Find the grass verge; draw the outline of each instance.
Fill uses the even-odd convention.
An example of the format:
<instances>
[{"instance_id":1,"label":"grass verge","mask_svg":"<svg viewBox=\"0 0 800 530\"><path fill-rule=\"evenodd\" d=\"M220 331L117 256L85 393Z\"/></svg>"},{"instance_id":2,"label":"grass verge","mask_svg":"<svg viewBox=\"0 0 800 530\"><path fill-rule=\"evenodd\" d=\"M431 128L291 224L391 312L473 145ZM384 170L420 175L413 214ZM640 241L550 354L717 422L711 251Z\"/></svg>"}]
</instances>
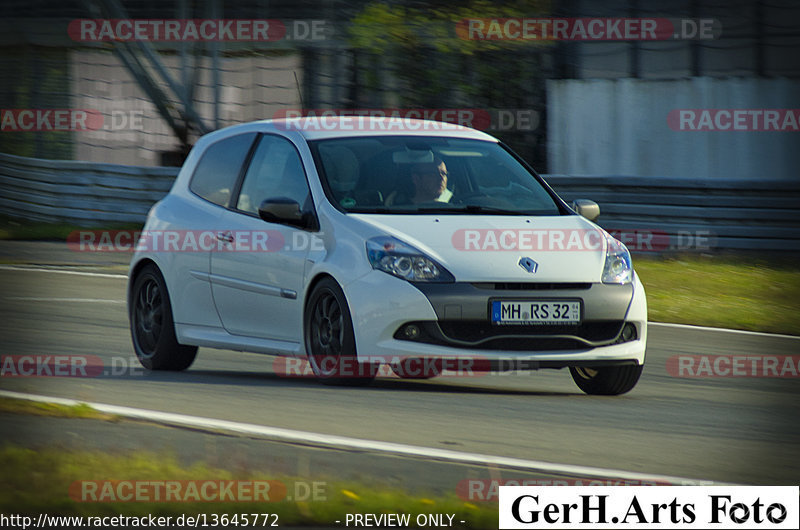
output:
<instances>
[{"instance_id":1,"label":"grass verge","mask_svg":"<svg viewBox=\"0 0 800 530\"><path fill-rule=\"evenodd\" d=\"M676 323L800 335L800 267L787 261L776 264L736 257L714 257L698 256L659 258L634 256L634 265L647 291L649 321Z\"/></svg>"},{"instance_id":2,"label":"grass verge","mask_svg":"<svg viewBox=\"0 0 800 530\"><path fill-rule=\"evenodd\" d=\"M76 225L57 223L40 222L10 218L5 216L0 216L0 240L59 241L66 241L69 235L75 231L86 230L89 228ZM143 225L136 223L113 223L101 227L105 230L141 230Z\"/></svg>"},{"instance_id":3,"label":"grass verge","mask_svg":"<svg viewBox=\"0 0 800 530\"><path fill-rule=\"evenodd\" d=\"M119 421L119 416L103 413L94 409L89 405L82 403L71 406L2 397L0 400L0 413L6 413L23 414L52 417L98 419L102 420Z\"/></svg>"},{"instance_id":4,"label":"grass verge","mask_svg":"<svg viewBox=\"0 0 800 530\"><path fill-rule=\"evenodd\" d=\"M454 528L488 529L497 527L497 509L493 502L479 505L460 500L455 494L444 496L418 495L377 484L345 482L320 478L313 479L318 485L308 500L276 500L272 502L194 502L153 502L149 501L85 502L81 500L85 488L79 481L214 481L232 480L249 481L280 481L286 492L307 491L309 478L279 477L251 469L235 471L215 468L200 462L189 467L180 465L176 456L143 451L135 454L112 454L95 451L36 450L8 445L0 449L0 512L34 516L38 514L84 516L177 516L207 514L277 514L279 526L337 526L336 520L344 521L346 513L388 513L409 514L412 526L418 514L453 514ZM152 497L153 489L148 489L142 498ZM100 493L98 499L108 500Z\"/></svg>"}]
</instances>

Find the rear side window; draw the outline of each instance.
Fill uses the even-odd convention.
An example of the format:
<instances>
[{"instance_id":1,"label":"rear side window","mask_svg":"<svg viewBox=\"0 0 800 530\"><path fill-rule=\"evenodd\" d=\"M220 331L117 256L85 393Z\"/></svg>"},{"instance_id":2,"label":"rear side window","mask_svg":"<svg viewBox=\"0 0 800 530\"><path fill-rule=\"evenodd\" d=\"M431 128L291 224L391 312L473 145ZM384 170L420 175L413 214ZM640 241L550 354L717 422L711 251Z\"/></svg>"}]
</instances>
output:
<instances>
[{"instance_id":1,"label":"rear side window","mask_svg":"<svg viewBox=\"0 0 800 530\"><path fill-rule=\"evenodd\" d=\"M190 190L204 199L221 206L228 206L231 195L246 158L257 133L247 133L234 136L218 141L207 148L197 165L189 186Z\"/></svg>"}]
</instances>

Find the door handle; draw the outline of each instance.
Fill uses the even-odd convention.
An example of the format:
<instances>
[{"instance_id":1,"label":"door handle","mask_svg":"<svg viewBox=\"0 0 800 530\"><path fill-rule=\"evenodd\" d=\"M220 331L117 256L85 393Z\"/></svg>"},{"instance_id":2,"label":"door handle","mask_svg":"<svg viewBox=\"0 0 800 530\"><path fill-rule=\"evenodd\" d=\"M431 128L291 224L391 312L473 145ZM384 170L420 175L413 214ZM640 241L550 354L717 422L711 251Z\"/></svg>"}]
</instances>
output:
<instances>
[{"instance_id":1,"label":"door handle","mask_svg":"<svg viewBox=\"0 0 800 530\"><path fill-rule=\"evenodd\" d=\"M218 232L216 235L217 239L228 243L233 243L234 239L233 235L229 232Z\"/></svg>"}]
</instances>

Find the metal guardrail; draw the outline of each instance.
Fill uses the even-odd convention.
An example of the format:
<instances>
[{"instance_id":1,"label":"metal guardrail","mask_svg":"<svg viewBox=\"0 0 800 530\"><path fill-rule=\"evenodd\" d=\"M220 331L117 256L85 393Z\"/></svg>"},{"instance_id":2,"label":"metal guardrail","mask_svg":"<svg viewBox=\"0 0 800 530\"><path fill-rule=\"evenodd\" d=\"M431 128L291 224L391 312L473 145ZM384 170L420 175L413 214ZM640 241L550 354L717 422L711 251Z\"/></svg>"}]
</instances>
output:
<instances>
[{"instance_id":1,"label":"metal guardrail","mask_svg":"<svg viewBox=\"0 0 800 530\"><path fill-rule=\"evenodd\" d=\"M143 167L73 161L33 159L0 153L0 213L8 216L41 221L66 223L89 226L113 223L142 223L151 206L168 192L179 170L173 167Z\"/></svg>"},{"instance_id":2,"label":"metal guardrail","mask_svg":"<svg viewBox=\"0 0 800 530\"><path fill-rule=\"evenodd\" d=\"M643 177L545 175L546 180L568 202L581 197L599 202L601 213L598 223L622 239L632 250L653 251L688 250L743 250L800 251L800 180L651 178ZM179 170L173 167L141 167L71 161L40 160L0 153L0 213L7 216L34 220L92 226L114 223L142 223L150 207L168 192Z\"/></svg>"},{"instance_id":3,"label":"metal guardrail","mask_svg":"<svg viewBox=\"0 0 800 530\"><path fill-rule=\"evenodd\" d=\"M800 251L800 180L659 178L614 176L580 176L546 175L545 179L568 202L580 198L593 200L600 205L599 225L615 234L621 232L628 235L627 243L632 250L709 250L733 250ZM640 240L655 235L650 246L656 248L641 248Z\"/></svg>"}]
</instances>

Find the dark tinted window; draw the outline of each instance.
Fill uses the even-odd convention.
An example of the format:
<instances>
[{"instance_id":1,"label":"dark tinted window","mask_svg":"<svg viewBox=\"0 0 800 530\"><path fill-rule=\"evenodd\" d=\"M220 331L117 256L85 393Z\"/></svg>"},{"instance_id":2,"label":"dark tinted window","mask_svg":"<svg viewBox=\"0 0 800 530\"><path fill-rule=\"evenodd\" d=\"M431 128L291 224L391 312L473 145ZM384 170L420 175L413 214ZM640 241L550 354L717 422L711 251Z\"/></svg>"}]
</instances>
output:
<instances>
[{"instance_id":1,"label":"dark tinted window","mask_svg":"<svg viewBox=\"0 0 800 530\"><path fill-rule=\"evenodd\" d=\"M329 198L343 210L353 212L378 212L384 214L435 213L504 215L508 214L531 215L557 215L561 213L557 202L530 171L500 145L492 141L441 137L376 136L371 137L328 139L311 142Z\"/></svg>"},{"instance_id":2,"label":"dark tinted window","mask_svg":"<svg viewBox=\"0 0 800 530\"><path fill-rule=\"evenodd\" d=\"M192 191L201 197L213 203L223 206L228 206L231 194L256 134L251 132L234 136L218 141L207 148L197 166L189 186Z\"/></svg>"}]
</instances>

